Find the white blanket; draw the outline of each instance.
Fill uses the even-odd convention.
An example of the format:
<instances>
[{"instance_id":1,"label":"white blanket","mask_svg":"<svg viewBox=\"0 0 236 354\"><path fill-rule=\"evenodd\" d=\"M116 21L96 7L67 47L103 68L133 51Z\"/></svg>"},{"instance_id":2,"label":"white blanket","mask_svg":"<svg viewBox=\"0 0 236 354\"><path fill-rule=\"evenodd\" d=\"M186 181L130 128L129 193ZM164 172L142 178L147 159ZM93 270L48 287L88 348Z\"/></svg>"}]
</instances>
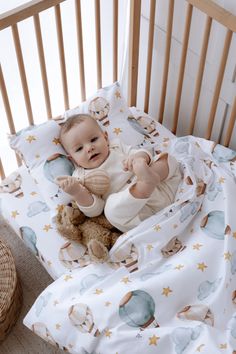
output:
<instances>
[{"instance_id":1,"label":"white blanket","mask_svg":"<svg viewBox=\"0 0 236 354\"><path fill-rule=\"evenodd\" d=\"M143 222L136 228L121 236L110 252L110 261L105 264L91 264L86 267L72 270L55 281L40 295L24 320L24 324L47 341L71 353L88 354L97 354L158 353L162 354L223 353L232 353L236 348L236 214L235 209L236 187L236 152L202 139L190 137L172 139L165 150L174 154L181 163L183 172L183 182L178 191L175 203Z\"/></svg>"}]
</instances>

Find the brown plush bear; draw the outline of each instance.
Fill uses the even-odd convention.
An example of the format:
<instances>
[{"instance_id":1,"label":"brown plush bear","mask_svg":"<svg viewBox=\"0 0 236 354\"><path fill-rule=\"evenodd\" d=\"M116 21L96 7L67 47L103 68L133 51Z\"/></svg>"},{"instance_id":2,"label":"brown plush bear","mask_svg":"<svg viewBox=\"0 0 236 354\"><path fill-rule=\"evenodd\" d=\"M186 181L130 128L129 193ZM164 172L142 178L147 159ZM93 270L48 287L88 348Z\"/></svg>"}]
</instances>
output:
<instances>
[{"instance_id":1,"label":"brown plush bear","mask_svg":"<svg viewBox=\"0 0 236 354\"><path fill-rule=\"evenodd\" d=\"M107 260L108 256L108 252L115 242L121 233L110 224L103 214L97 217L88 218L81 212L75 202L73 202L60 208L56 217L56 222L57 228L60 234L67 239L80 242L88 248L88 252L91 260L95 262L103 262Z\"/></svg>"}]
</instances>

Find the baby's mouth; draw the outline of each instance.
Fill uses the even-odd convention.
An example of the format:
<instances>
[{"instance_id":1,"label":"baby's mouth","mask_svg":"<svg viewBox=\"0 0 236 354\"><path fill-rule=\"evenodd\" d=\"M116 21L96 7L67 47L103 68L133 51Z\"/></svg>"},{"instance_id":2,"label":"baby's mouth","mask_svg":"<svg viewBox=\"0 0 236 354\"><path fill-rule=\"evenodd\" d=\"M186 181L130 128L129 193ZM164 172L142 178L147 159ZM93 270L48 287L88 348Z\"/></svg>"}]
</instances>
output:
<instances>
[{"instance_id":1,"label":"baby's mouth","mask_svg":"<svg viewBox=\"0 0 236 354\"><path fill-rule=\"evenodd\" d=\"M92 160L99 156L99 153L96 153L92 155L91 156L89 160Z\"/></svg>"}]
</instances>

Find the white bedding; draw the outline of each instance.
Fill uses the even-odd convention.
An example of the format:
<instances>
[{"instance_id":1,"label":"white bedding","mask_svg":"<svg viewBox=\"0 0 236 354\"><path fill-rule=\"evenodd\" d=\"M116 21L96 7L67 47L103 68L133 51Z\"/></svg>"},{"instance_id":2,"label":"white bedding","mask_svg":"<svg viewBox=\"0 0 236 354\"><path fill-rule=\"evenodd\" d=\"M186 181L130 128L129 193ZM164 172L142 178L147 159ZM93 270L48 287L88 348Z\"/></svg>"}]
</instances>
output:
<instances>
[{"instance_id":1,"label":"white bedding","mask_svg":"<svg viewBox=\"0 0 236 354\"><path fill-rule=\"evenodd\" d=\"M130 353L191 354L197 352L210 354L221 353L232 353L236 348L236 217L235 208L236 186L236 175L235 152L200 138L186 137L171 140L166 148L181 161L184 177L183 183L179 189L176 202L157 214L141 223L139 226L120 237L110 252L110 261L105 264L89 265L83 268L72 269L63 275L43 291L25 318L23 323L47 341L71 353L88 354L123 354Z\"/></svg>"}]
</instances>

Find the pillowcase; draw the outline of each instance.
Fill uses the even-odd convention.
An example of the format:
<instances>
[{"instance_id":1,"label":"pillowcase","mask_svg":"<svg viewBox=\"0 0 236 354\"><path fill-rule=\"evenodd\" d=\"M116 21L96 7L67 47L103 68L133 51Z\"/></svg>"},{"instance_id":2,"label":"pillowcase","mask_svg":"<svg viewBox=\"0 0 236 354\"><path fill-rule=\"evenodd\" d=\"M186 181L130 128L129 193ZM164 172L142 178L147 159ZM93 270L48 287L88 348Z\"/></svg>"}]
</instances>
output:
<instances>
[{"instance_id":1,"label":"pillowcase","mask_svg":"<svg viewBox=\"0 0 236 354\"><path fill-rule=\"evenodd\" d=\"M160 149L160 144L164 144L174 136L171 132L143 112L133 107L130 110L122 93L119 83L116 82L111 85L98 90L94 95L74 109L66 111L59 121L51 120L39 125L31 126L22 130L15 135L10 137L10 146L21 155L32 176L35 180L42 195L48 205L52 210L54 216L57 212L57 208L62 204L67 204L71 201L71 197L60 189L54 181L54 178L60 175L72 175L75 168L72 162L68 159L65 151L61 145L59 139L60 124L64 122L70 117L75 114L82 113L88 113L96 119L101 127L108 132L109 139L120 138L124 143L137 147L144 147L153 151L153 147Z\"/></svg>"}]
</instances>

